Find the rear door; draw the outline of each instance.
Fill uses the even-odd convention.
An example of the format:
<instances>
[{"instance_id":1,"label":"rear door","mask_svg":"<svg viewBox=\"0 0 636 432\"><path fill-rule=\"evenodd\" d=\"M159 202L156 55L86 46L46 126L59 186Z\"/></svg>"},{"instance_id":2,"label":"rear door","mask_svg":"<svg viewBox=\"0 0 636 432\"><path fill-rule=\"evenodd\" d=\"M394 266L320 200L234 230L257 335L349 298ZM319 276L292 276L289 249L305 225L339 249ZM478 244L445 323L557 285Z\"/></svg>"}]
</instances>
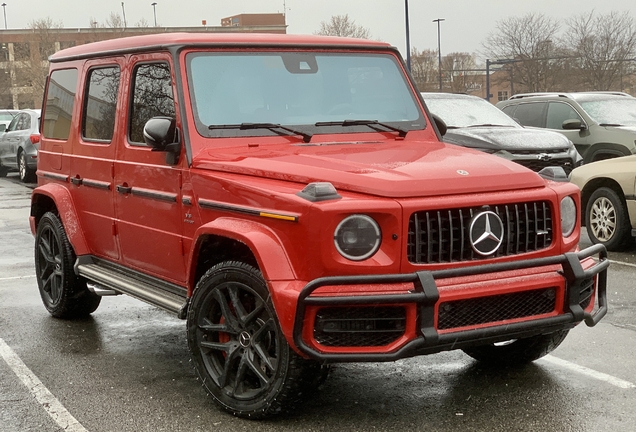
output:
<instances>
[{"instance_id":1,"label":"rear door","mask_svg":"<svg viewBox=\"0 0 636 432\"><path fill-rule=\"evenodd\" d=\"M147 120L156 116L176 117L171 58L167 54L139 55L130 57L131 71L127 108L127 132L123 143L118 146L115 167L115 205L118 222L118 236L124 264L154 276L180 284L185 283L185 262L182 241L181 189L182 175L181 165L174 166L166 163L166 152L154 151L144 143L143 128ZM185 158L180 158L182 164Z\"/></svg>"}]
</instances>

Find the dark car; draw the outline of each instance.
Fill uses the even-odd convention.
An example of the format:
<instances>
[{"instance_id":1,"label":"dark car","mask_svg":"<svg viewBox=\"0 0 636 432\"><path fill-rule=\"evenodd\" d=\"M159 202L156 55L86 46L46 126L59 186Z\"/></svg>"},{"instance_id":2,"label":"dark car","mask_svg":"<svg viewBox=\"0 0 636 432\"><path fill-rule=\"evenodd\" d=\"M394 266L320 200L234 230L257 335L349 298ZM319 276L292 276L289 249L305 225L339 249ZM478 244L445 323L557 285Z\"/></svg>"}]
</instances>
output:
<instances>
[{"instance_id":1,"label":"dark car","mask_svg":"<svg viewBox=\"0 0 636 432\"><path fill-rule=\"evenodd\" d=\"M35 180L35 174L37 166L37 157L39 141L39 132L40 110L23 110L18 112L9 125L6 130L0 133L0 177L5 175L12 170L18 170L19 174L20 180L24 182L31 182Z\"/></svg>"},{"instance_id":2,"label":"dark car","mask_svg":"<svg viewBox=\"0 0 636 432\"><path fill-rule=\"evenodd\" d=\"M421 93L431 112L441 118L447 124L447 131L443 140L449 143L477 149L509 159L538 172L547 166L560 166L568 173L583 161L572 142L558 133L523 127L484 99L469 95L444 93Z\"/></svg>"}]
</instances>

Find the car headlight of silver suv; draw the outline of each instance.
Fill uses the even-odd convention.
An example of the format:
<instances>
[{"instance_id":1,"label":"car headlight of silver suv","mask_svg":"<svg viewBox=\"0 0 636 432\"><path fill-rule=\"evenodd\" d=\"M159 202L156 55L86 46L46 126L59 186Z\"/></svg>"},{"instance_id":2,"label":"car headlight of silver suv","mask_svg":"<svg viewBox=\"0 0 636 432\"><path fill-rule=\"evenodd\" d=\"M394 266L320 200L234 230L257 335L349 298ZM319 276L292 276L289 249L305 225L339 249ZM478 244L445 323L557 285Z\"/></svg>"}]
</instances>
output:
<instances>
[{"instance_id":1,"label":"car headlight of silver suv","mask_svg":"<svg viewBox=\"0 0 636 432\"><path fill-rule=\"evenodd\" d=\"M346 258L353 261L360 261L369 258L379 249L381 242L381 231L379 226L375 220L367 215L356 214L347 217L339 223L334 233L334 241L336 248L341 255Z\"/></svg>"},{"instance_id":2,"label":"car headlight of silver suv","mask_svg":"<svg viewBox=\"0 0 636 432\"><path fill-rule=\"evenodd\" d=\"M560 209L561 220L562 234L565 238L571 235L576 225L577 217L576 205L572 197L568 196L561 200Z\"/></svg>"}]
</instances>

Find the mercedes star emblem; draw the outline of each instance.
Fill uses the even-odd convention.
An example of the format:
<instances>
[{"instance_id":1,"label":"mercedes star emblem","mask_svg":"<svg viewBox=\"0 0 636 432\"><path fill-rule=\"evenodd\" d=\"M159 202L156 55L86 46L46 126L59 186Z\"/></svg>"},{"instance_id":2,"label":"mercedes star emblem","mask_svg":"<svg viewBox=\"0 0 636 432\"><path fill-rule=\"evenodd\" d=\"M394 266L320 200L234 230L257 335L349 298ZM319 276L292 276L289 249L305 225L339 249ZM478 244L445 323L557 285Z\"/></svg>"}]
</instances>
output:
<instances>
[{"instance_id":1,"label":"mercedes star emblem","mask_svg":"<svg viewBox=\"0 0 636 432\"><path fill-rule=\"evenodd\" d=\"M484 211L474 216L470 224L470 242L474 251L483 256L493 255L498 250L503 240L504 227L502 222L498 215L491 211Z\"/></svg>"}]
</instances>

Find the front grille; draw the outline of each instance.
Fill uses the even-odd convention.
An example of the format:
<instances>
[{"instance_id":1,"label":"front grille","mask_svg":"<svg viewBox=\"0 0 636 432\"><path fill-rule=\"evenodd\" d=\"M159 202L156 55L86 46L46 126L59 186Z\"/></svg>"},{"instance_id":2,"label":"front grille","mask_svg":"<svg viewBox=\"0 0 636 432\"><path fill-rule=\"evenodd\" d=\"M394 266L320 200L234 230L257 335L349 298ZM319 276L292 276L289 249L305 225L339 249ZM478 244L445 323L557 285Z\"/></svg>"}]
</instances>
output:
<instances>
[{"instance_id":1,"label":"front grille","mask_svg":"<svg viewBox=\"0 0 636 432\"><path fill-rule=\"evenodd\" d=\"M548 161L534 160L529 160L525 159L519 160L512 159L517 163L526 167L536 172L540 171L544 168L554 166L562 167L567 175L573 170L572 160L568 158L561 158L559 159L553 159Z\"/></svg>"},{"instance_id":2,"label":"front grille","mask_svg":"<svg viewBox=\"0 0 636 432\"><path fill-rule=\"evenodd\" d=\"M470 299L453 301L441 303L438 310L438 329L442 330L496 322L533 316L552 312L555 308L556 298L556 287L544 289Z\"/></svg>"},{"instance_id":3,"label":"front grille","mask_svg":"<svg viewBox=\"0 0 636 432\"><path fill-rule=\"evenodd\" d=\"M320 309L317 313L314 328L314 339L319 343L326 346L341 347L383 346L392 343L404 334L406 319L406 312L404 307L333 307Z\"/></svg>"},{"instance_id":4,"label":"front grille","mask_svg":"<svg viewBox=\"0 0 636 432\"><path fill-rule=\"evenodd\" d=\"M588 278L583 281L580 285L579 290L579 305L584 309L588 307L591 303L594 290L595 282L593 278Z\"/></svg>"},{"instance_id":5,"label":"front grille","mask_svg":"<svg viewBox=\"0 0 636 432\"><path fill-rule=\"evenodd\" d=\"M550 202L546 201L531 202L491 206L483 208L465 208L416 212L410 216L407 252L409 262L416 264L442 263L477 260L486 258L474 252L470 243L469 229L472 217L480 211L487 209L496 213L502 221L504 228L502 244L491 257L507 256L540 250L550 246L553 235L553 223Z\"/></svg>"}]
</instances>

